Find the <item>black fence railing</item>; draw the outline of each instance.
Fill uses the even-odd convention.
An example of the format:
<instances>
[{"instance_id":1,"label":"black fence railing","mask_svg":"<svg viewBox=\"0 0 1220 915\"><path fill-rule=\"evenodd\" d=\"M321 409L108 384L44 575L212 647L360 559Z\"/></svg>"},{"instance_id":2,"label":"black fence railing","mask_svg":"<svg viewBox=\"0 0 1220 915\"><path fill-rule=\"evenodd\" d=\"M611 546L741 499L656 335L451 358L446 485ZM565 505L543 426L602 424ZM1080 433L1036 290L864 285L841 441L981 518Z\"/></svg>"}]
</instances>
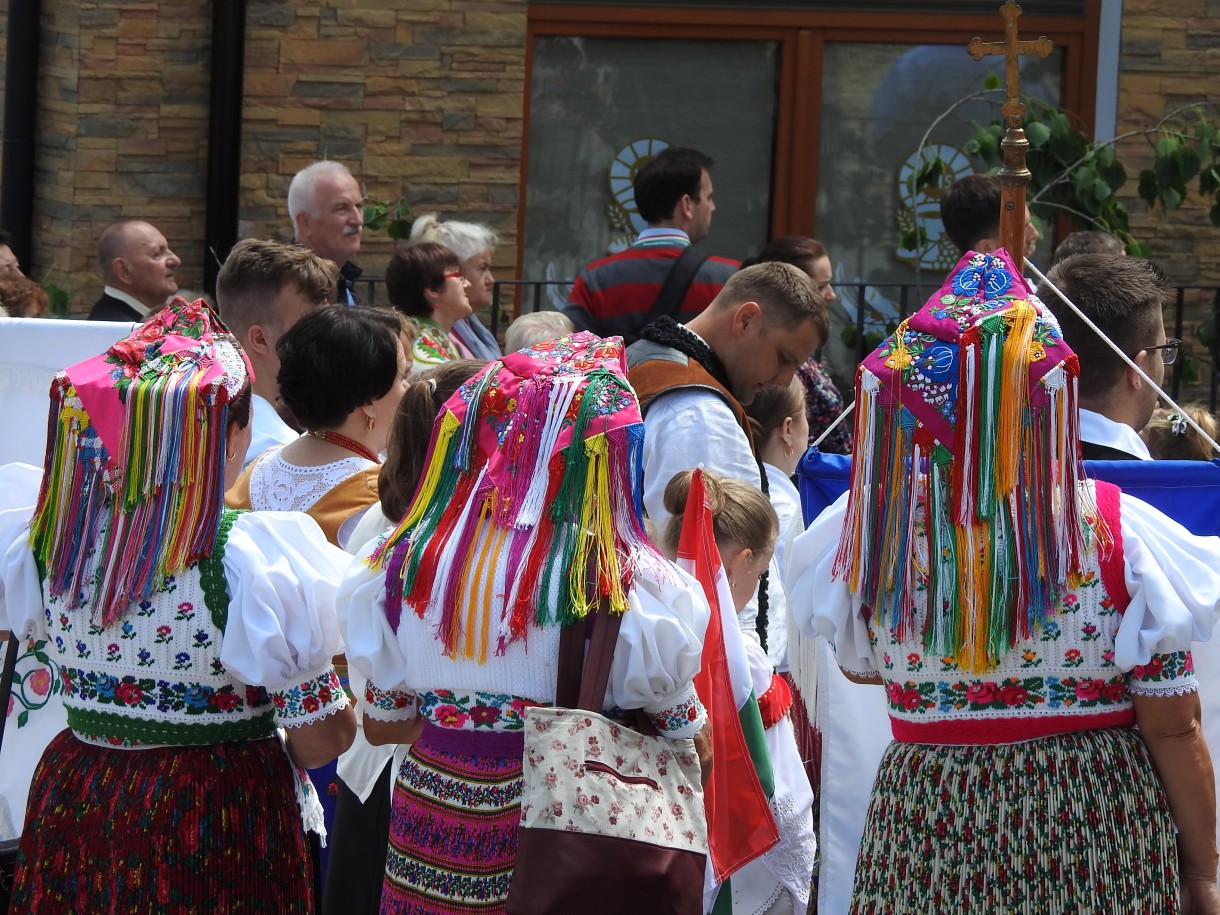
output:
<instances>
[{"instance_id":1,"label":"black fence railing","mask_svg":"<svg viewBox=\"0 0 1220 915\"><path fill-rule=\"evenodd\" d=\"M1216 285L1177 286L1173 301L1165 305L1166 334L1184 341L1179 359L1166 371L1167 390L1175 400L1202 401L1215 413L1220 397L1220 363L1216 356L1220 345L1220 286ZM837 283L835 289L840 301L833 308L843 323L839 338L857 365L903 319L919 308L938 287L929 283ZM564 301L572 280L498 280L493 289L491 314L484 316L492 333L501 339L504 328L513 315L552 309ZM364 301L385 304L384 280L377 277L361 277L360 286Z\"/></svg>"}]
</instances>

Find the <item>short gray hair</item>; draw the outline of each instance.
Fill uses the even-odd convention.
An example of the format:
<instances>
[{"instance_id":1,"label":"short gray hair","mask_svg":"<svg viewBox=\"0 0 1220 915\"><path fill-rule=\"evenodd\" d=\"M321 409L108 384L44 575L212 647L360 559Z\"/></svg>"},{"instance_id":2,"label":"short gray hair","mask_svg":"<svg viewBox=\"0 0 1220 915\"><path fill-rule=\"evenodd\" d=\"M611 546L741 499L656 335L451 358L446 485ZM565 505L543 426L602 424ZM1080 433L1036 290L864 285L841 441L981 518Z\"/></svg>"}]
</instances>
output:
<instances>
[{"instance_id":1,"label":"short gray hair","mask_svg":"<svg viewBox=\"0 0 1220 915\"><path fill-rule=\"evenodd\" d=\"M296 239L297 217L303 211L315 216L316 199L315 188L317 179L326 174L354 177L348 167L338 162L330 160L320 160L309 165L297 172L289 186L287 199L290 218L293 229L293 238Z\"/></svg>"},{"instance_id":2,"label":"short gray hair","mask_svg":"<svg viewBox=\"0 0 1220 915\"><path fill-rule=\"evenodd\" d=\"M414 220L409 240L413 242L422 241L435 242L443 245L453 251L463 263L486 249L493 249L499 241L497 234L488 226L476 223L448 220L442 222L434 212L420 216Z\"/></svg>"},{"instance_id":3,"label":"short gray hair","mask_svg":"<svg viewBox=\"0 0 1220 915\"><path fill-rule=\"evenodd\" d=\"M561 312L546 310L521 315L510 324L505 334L505 352L514 352L550 340L557 339L573 332L573 325L570 319Z\"/></svg>"}]
</instances>

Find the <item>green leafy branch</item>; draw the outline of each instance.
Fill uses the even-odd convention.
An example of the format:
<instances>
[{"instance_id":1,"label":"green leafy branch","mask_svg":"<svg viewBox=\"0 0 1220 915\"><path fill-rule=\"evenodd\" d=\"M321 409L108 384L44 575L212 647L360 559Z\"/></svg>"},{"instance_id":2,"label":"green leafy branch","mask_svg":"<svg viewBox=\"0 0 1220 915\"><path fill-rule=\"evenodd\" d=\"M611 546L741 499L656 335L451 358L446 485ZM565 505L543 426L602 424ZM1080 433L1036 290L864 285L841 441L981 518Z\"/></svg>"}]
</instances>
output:
<instances>
[{"instance_id":1,"label":"green leafy branch","mask_svg":"<svg viewBox=\"0 0 1220 915\"><path fill-rule=\"evenodd\" d=\"M389 238L398 241L405 240L409 237L413 221L411 217L411 208L406 198L401 196L398 198L379 201L367 201L364 206L364 225L366 230L385 231Z\"/></svg>"},{"instance_id":2,"label":"green leafy branch","mask_svg":"<svg viewBox=\"0 0 1220 915\"><path fill-rule=\"evenodd\" d=\"M1140 135L1148 140L1153 158L1152 167L1140 171L1138 193L1151 207L1159 204L1167 211L1177 210L1193 191L1214 201L1208 215L1213 225L1220 226L1220 129L1207 118L1205 111L1216 103L1187 104L1172 111L1151 127L1132 130L1101 143L1093 143L1069 113L1040 99L1027 99L1023 127L1031 148L1026 161L1030 172L1029 205L1036 218L1051 219L1058 211L1069 214L1077 228L1099 228L1121 237L1131 253L1148 256L1149 250L1130 234L1128 210L1116 194L1128 181L1128 173L1116 153L1117 143ZM926 147L934 129L959 107L973 99L1001 95L999 76L993 73L986 76L983 90L957 100L931 123L917 150L919 166L909 178L905 190L911 203L924 189L940 187L945 176L945 163ZM1002 143L1006 126L1001 116L985 125L976 124L975 135L964 145L964 152L990 169L1002 164ZM917 225L903 234L902 245L909 250L926 250L930 244L923 229Z\"/></svg>"}]
</instances>

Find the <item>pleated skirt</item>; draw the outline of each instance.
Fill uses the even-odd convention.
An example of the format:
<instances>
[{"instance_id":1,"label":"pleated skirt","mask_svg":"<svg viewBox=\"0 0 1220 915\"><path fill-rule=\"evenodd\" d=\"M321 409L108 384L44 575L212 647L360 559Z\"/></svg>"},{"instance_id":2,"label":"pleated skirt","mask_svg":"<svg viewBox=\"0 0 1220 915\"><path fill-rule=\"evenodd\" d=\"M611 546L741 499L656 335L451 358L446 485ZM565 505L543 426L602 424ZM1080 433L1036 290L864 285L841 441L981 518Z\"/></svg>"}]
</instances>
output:
<instances>
[{"instance_id":1,"label":"pleated skirt","mask_svg":"<svg viewBox=\"0 0 1220 915\"><path fill-rule=\"evenodd\" d=\"M883 758L874 787L857 867L851 912L863 915L928 915L953 912L968 915L1067 913L1174 915L1179 912L1176 844L1165 795L1143 741L1131 728L1080 732L1001 746L936 746L893 742Z\"/></svg>"},{"instance_id":2,"label":"pleated skirt","mask_svg":"<svg viewBox=\"0 0 1220 915\"><path fill-rule=\"evenodd\" d=\"M288 758L277 738L207 746L133 750L108 749L86 744L65 730L48 745L33 777L10 911L24 913L309 913L313 911L312 874Z\"/></svg>"},{"instance_id":3,"label":"pleated skirt","mask_svg":"<svg viewBox=\"0 0 1220 915\"><path fill-rule=\"evenodd\" d=\"M382 915L459 915L463 913L503 913L516 859L522 785L523 741L520 734L509 735L497 745L496 736L469 733L445 734L446 729L429 726L405 757L396 779L390 821L390 834L381 904ZM467 747L458 742L470 738Z\"/></svg>"}]
</instances>

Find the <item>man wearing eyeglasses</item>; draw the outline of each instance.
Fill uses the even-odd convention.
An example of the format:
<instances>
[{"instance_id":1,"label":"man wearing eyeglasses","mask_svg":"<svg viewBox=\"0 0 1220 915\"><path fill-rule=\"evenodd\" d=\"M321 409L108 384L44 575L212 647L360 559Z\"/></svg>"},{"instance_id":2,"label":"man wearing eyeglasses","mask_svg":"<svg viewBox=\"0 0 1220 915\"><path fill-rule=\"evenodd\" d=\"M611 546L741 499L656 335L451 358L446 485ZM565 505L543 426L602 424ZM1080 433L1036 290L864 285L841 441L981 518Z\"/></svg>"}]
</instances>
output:
<instances>
[{"instance_id":1,"label":"man wearing eyeglasses","mask_svg":"<svg viewBox=\"0 0 1220 915\"><path fill-rule=\"evenodd\" d=\"M1090 460L1151 460L1148 449L1138 435L1153 414L1158 396L1154 388L1115 351L1125 354L1159 386L1163 386L1166 368L1176 360L1180 341L1166 338L1161 307L1173 292L1164 274L1156 264L1142 258L1101 254L1083 254L1069 257L1054 266L1036 292L1058 320L1067 344L1076 352L1080 366L1080 428L1083 458ZM1051 288L1053 284L1105 334L1104 340Z\"/></svg>"}]
</instances>

